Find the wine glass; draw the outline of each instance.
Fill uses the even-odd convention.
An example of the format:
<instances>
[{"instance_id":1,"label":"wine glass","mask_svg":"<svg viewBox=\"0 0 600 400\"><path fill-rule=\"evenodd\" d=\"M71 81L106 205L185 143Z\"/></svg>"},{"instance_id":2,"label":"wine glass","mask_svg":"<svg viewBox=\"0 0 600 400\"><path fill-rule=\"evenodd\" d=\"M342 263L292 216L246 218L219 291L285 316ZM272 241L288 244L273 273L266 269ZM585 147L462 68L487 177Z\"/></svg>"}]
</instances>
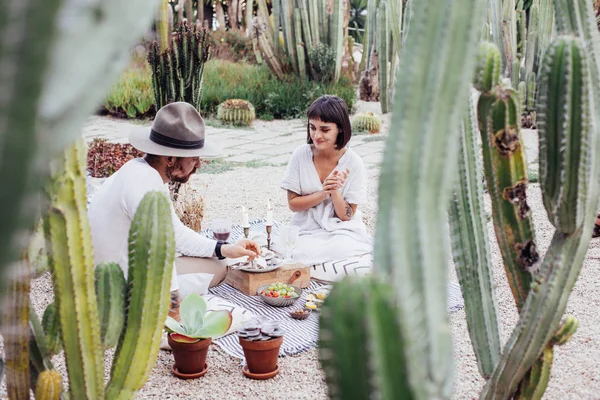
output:
<instances>
[{"instance_id":1,"label":"wine glass","mask_svg":"<svg viewBox=\"0 0 600 400\"><path fill-rule=\"evenodd\" d=\"M292 252L297 240L299 233L299 227L294 225L287 225L282 227L280 235L281 243L285 252L284 256L287 263L292 262Z\"/></svg>"},{"instance_id":2,"label":"wine glass","mask_svg":"<svg viewBox=\"0 0 600 400\"><path fill-rule=\"evenodd\" d=\"M231 231L232 224L231 220L227 219L216 219L212 221L211 228L215 240L223 241L227 241L230 235Z\"/></svg>"}]
</instances>

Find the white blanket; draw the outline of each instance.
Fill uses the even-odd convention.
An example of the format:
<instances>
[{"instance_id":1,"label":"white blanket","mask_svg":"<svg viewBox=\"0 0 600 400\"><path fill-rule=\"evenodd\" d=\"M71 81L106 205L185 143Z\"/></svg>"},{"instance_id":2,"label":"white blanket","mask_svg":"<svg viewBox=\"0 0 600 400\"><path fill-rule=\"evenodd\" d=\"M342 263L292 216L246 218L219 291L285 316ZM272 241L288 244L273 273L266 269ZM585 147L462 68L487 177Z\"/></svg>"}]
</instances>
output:
<instances>
[{"instance_id":1,"label":"white blanket","mask_svg":"<svg viewBox=\"0 0 600 400\"><path fill-rule=\"evenodd\" d=\"M300 234L291 257L305 264L310 265L371 253L373 248L373 239L367 232L362 219L362 213L358 210L350 221L342 221L335 214L332 199L328 199L312 208L301 212L294 213L292 224L300 227ZM302 196L311 194L322 190L322 185L313 161L313 155L309 144L305 144L295 150L287 167L281 187ZM359 205L366 203L366 172L361 157L349 147L340 159L337 168L340 172L348 168L350 173L346 182L341 191L345 200L351 204ZM280 241L275 240L275 246Z\"/></svg>"}]
</instances>

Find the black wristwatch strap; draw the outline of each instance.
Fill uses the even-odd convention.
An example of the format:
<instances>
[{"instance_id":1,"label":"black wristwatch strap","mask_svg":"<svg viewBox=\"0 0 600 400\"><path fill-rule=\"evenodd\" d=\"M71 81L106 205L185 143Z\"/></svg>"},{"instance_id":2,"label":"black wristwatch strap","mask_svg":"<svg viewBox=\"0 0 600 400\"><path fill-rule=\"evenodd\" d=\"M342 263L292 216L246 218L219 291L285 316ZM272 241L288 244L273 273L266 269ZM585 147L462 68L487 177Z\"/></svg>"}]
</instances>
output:
<instances>
[{"instance_id":1,"label":"black wristwatch strap","mask_svg":"<svg viewBox=\"0 0 600 400\"><path fill-rule=\"evenodd\" d=\"M223 244L227 244L227 242L221 241L217 241L217 243L215 249L215 254L219 260L222 260L226 258L226 257L223 256L221 252L221 248Z\"/></svg>"}]
</instances>

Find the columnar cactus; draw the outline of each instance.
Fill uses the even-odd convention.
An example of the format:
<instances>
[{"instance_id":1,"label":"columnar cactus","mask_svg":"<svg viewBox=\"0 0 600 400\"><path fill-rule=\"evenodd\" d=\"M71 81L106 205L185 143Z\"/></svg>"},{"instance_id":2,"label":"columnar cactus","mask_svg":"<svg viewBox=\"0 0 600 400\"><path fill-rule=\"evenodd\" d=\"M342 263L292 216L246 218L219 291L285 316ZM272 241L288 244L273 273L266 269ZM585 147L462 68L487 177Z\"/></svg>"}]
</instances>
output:
<instances>
[{"instance_id":1,"label":"columnar cactus","mask_svg":"<svg viewBox=\"0 0 600 400\"><path fill-rule=\"evenodd\" d=\"M468 96L468 83L474 71L477 39L480 33L483 2L478 0L463 0L457 1L431 0L413 2L410 32L407 37L400 62L397 86L403 96L396 96L380 180L379 212L375 245L375 275L394 286L391 294L383 295L388 299L364 312L341 306L344 301L356 303L353 299L360 290L340 290L339 297L325 301L321 323L325 326L320 338L327 341L328 314L337 316L331 323L351 320L351 314L374 316L367 324L356 324L354 329L338 329L334 344L329 341L321 344L321 358L325 364L328 357L342 357L339 351L358 351L357 347L380 350L365 360L370 366L377 362L380 380L374 375L373 383L384 398L447 398L451 389L451 343L446 310L447 232L443 221L455 170L459 120ZM368 380L359 369L344 367L338 362L333 371L326 366L325 370L333 396L351 393L351 385L360 386L358 381ZM402 376L391 372L399 366L406 371L407 394L385 389L399 384ZM387 354L381 349L390 344L397 346ZM379 366L387 363L396 367L387 369ZM420 206L424 201L430 205L426 209ZM433 247L427 245L432 241L438 244ZM451 47L452 51L436 52ZM370 285L367 281L357 285ZM366 341L354 340L367 337ZM363 292L373 293L371 288ZM392 309L387 311L382 304Z\"/></svg>"},{"instance_id":2,"label":"columnar cactus","mask_svg":"<svg viewBox=\"0 0 600 400\"><path fill-rule=\"evenodd\" d=\"M170 46L163 52L156 41L151 44L148 55L148 61L152 69L152 82L157 110L170 102L183 101L190 103L199 111L202 98L203 75L205 63L209 58L208 30L199 28L194 24L189 25L184 22L179 24Z\"/></svg>"},{"instance_id":3,"label":"columnar cactus","mask_svg":"<svg viewBox=\"0 0 600 400\"><path fill-rule=\"evenodd\" d=\"M129 268L126 294L127 308L125 327L118 342L111 371L111 378L107 387L107 399L132 398L144 385L152 369L158 354L163 325L169 310L170 287L175 256L175 238L168 197L164 193L152 192L146 195L140 203L133 219L129 233Z\"/></svg>"},{"instance_id":4,"label":"columnar cactus","mask_svg":"<svg viewBox=\"0 0 600 400\"><path fill-rule=\"evenodd\" d=\"M500 79L501 65L501 58L499 48L492 43L486 42L482 42L479 47L479 51L474 76L474 87L481 92L489 92L498 85Z\"/></svg>"},{"instance_id":5,"label":"columnar cactus","mask_svg":"<svg viewBox=\"0 0 600 400\"><path fill-rule=\"evenodd\" d=\"M49 189L51 204L45 227L50 252L49 259L69 381L69 390L72 398L88 399L120 399L132 398L145 382L157 357L162 330L168 311L171 275L175 254L174 234L169 201L166 194L155 192L146 194L138 207L129 232L129 279L127 285L112 275L122 273L117 265L101 266L95 281L90 229L87 219L85 184L85 151L82 141L65 152L62 165L55 170L53 182ZM119 337L108 386L105 392L102 335L109 346L110 338ZM120 306L126 320L123 332L119 336L119 310L111 310L105 299L112 295L113 306ZM110 311L112 320L104 333L100 322L98 306L104 316ZM121 295L126 299L125 303L119 301Z\"/></svg>"}]
</instances>

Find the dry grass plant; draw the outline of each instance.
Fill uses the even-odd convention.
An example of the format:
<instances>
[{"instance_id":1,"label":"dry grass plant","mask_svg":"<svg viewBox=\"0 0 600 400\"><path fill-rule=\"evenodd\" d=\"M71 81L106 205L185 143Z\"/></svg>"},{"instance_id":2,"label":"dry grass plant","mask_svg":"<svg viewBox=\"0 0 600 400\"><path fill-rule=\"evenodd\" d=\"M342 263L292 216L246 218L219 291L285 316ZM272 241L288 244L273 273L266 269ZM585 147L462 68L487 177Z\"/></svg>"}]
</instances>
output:
<instances>
[{"instance_id":1,"label":"dry grass plant","mask_svg":"<svg viewBox=\"0 0 600 400\"><path fill-rule=\"evenodd\" d=\"M176 214L184 225L197 232L201 230L202 222L204 211L204 197L195 189L189 185L184 184L172 183L170 187L171 198L173 203L174 209Z\"/></svg>"}]
</instances>

